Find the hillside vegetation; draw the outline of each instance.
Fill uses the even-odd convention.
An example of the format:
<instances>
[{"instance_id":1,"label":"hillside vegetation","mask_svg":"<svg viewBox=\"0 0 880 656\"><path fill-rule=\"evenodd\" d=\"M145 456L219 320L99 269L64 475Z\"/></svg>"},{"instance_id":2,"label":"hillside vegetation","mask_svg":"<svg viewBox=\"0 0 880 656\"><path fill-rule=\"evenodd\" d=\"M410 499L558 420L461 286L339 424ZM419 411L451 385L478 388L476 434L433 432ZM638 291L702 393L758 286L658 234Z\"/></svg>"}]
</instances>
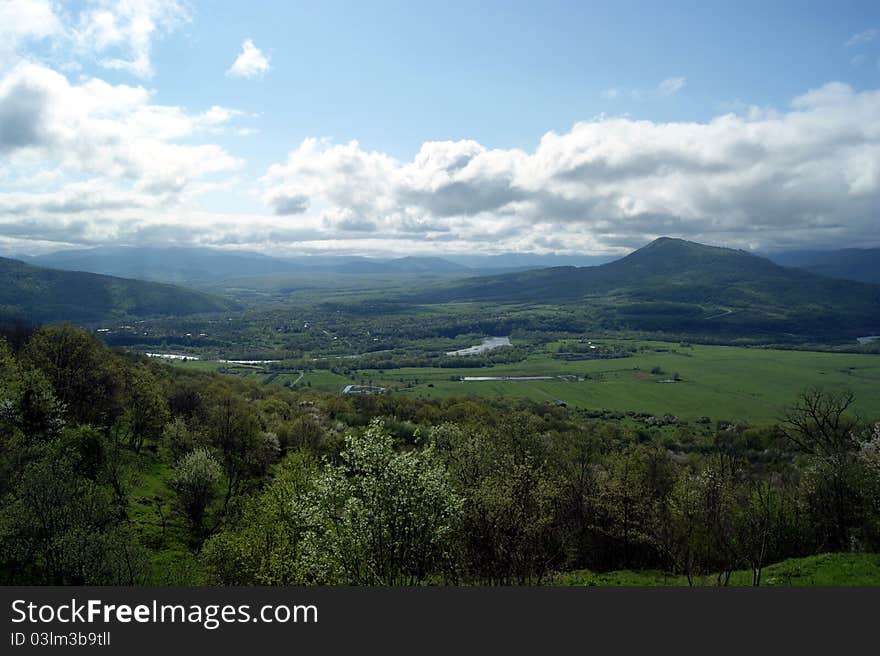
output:
<instances>
[{"instance_id":1,"label":"hillside vegetation","mask_svg":"<svg viewBox=\"0 0 880 656\"><path fill-rule=\"evenodd\" d=\"M628 329L728 334L780 333L860 336L880 328L880 286L823 277L803 270L780 266L767 259L744 252L699 244L677 239L661 238L619 260L595 267L559 267L463 280L425 290L410 299L425 303L473 301L500 303L531 303L573 305L599 308L609 317Z\"/></svg>"},{"instance_id":2,"label":"hillside vegetation","mask_svg":"<svg viewBox=\"0 0 880 656\"><path fill-rule=\"evenodd\" d=\"M180 316L210 312L227 311L237 307L234 303L218 297L170 285L81 272L56 270L31 265L0 257L0 318L7 321L17 319L32 323L44 323L64 321L86 324L139 317Z\"/></svg>"},{"instance_id":3,"label":"hillside vegetation","mask_svg":"<svg viewBox=\"0 0 880 656\"><path fill-rule=\"evenodd\" d=\"M673 435L638 429L626 420L592 419L553 404L467 398L421 401L397 394L345 396L259 385L228 376L186 371L110 351L85 332L67 325L11 334L11 345L0 339L0 584L310 585L525 584L588 582L599 573L629 571L643 581L659 571L678 583L728 585L750 578L754 585L781 581L773 563L831 552L855 558L880 551L880 425L854 416L850 394L812 389L795 396L779 423L759 425L678 425ZM814 583L874 583L872 560L864 560L853 577L842 562L802 580Z\"/></svg>"}]
</instances>

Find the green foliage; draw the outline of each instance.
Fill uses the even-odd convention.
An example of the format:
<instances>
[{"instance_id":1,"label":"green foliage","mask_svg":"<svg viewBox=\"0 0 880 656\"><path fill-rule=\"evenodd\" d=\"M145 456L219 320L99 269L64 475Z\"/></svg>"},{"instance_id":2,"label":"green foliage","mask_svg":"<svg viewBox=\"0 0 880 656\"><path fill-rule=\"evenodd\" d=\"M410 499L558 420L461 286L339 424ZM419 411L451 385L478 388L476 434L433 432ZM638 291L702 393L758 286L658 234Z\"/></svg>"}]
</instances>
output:
<instances>
[{"instance_id":1,"label":"green foliage","mask_svg":"<svg viewBox=\"0 0 880 656\"><path fill-rule=\"evenodd\" d=\"M338 583L380 585L410 585L450 573L455 532L461 501L452 488L449 477L430 446L404 452L395 451L391 437L379 422L374 422L361 434L349 434L338 465L327 465L318 474L313 463L303 456L288 461L277 478L257 500L247 503L240 529L211 539L203 553L212 581L229 584L269 584Z\"/></svg>"},{"instance_id":2,"label":"green foliage","mask_svg":"<svg viewBox=\"0 0 880 656\"><path fill-rule=\"evenodd\" d=\"M449 466L458 491L464 498L460 550L466 576L492 584L539 583L551 568L559 564L562 551L562 509L563 490L561 482L548 465L546 446L525 417L518 417L491 430L445 424L435 429L432 435Z\"/></svg>"},{"instance_id":3,"label":"green foliage","mask_svg":"<svg viewBox=\"0 0 880 656\"><path fill-rule=\"evenodd\" d=\"M201 530L205 510L216 495L215 487L222 474L220 466L206 449L196 449L183 457L178 463L174 470L171 486L177 494L179 504L188 518L196 534Z\"/></svg>"},{"instance_id":4,"label":"green foliage","mask_svg":"<svg viewBox=\"0 0 880 656\"><path fill-rule=\"evenodd\" d=\"M210 583L226 585L303 585L329 582L333 580L332 564L323 554L322 545L316 542L314 528L317 521L310 509L309 496L313 491L318 469L316 462L303 453L284 459L275 477L262 493L245 501L241 520L235 529L221 532L206 542L200 555Z\"/></svg>"},{"instance_id":5,"label":"green foliage","mask_svg":"<svg viewBox=\"0 0 880 656\"><path fill-rule=\"evenodd\" d=\"M637 412L592 412L513 398L447 398L427 402L402 393L356 396L299 391L206 372L194 372L110 351L84 332L63 326L37 330L13 352L0 340L0 579L7 583L300 584L541 583L574 568L598 572L625 568L670 572L658 578L699 584L770 584L781 581L771 563L836 548L855 552L880 550L880 428L857 420L850 397L811 389L799 397L781 425L706 419L692 424L668 412L658 416ZM693 385L702 368L702 345L681 352L666 344L608 344L608 353L628 352L623 359L555 363L587 369L639 363L630 376L642 375L656 362L687 373L687 383L671 386L645 382L659 394ZM729 348L726 358L741 362L743 351ZM559 340L547 344L547 353L559 353ZM772 379L775 361L761 378Z\"/></svg>"},{"instance_id":6,"label":"green foliage","mask_svg":"<svg viewBox=\"0 0 880 656\"><path fill-rule=\"evenodd\" d=\"M395 451L392 439L379 421L375 421L361 434L353 433L347 436L339 465L328 466L316 482L314 500L322 525L319 541L337 562L339 580L353 584L386 585L418 584L437 574L448 574L452 563L453 542L462 500L454 491L445 467L437 460L433 446L400 452Z\"/></svg>"},{"instance_id":7,"label":"green foliage","mask_svg":"<svg viewBox=\"0 0 880 656\"><path fill-rule=\"evenodd\" d=\"M79 472L88 454L88 449L77 458L75 452L83 447L83 440L75 440L73 445L58 441L32 449L30 460L0 506L0 572L5 584L80 585L129 585L143 582L145 569L144 554L135 537L122 519L109 489Z\"/></svg>"}]
</instances>

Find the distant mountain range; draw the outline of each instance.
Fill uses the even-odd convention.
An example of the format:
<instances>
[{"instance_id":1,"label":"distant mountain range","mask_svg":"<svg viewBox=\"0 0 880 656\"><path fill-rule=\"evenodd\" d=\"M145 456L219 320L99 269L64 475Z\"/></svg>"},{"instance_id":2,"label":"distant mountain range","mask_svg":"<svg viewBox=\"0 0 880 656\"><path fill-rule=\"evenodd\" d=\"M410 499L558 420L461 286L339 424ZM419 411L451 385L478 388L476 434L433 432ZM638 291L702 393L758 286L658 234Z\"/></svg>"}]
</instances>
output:
<instances>
[{"instance_id":1,"label":"distant mountain range","mask_svg":"<svg viewBox=\"0 0 880 656\"><path fill-rule=\"evenodd\" d=\"M347 274L404 274L408 273L467 274L488 274L524 270L564 264L579 265L604 263L612 258L601 256L566 256L513 253L497 255L457 255L446 257L412 256L389 259L328 255L324 256L276 257L245 251L229 251L207 248L113 246L61 251L35 256L17 255L13 258L39 266L195 286L227 280L284 273L324 272Z\"/></svg>"},{"instance_id":2,"label":"distant mountain range","mask_svg":"<svg viewBox=\"0 0 880 656\"><path fill-rule=\"evenodd\" d=\"M786 333L797 335L865 335L880 330L880 286L825 277L803 270L783 266L747 252L704 245L679 239L661 238L616 261L594 267L557 267L459 280L428 288L408 298L411 302L430 303L452 302L515 303L576 305L599 310L617 326L631 329L735 334Z\"/></svg>"},{"instance_id":3,"label":"distant mountain range","mask_svg":"<svg viewBox=\"0 0 880 656\"><path fill-rule=\"evenodd\" d=\"M877 279L877 250L776 254L773 260L744 251L708 246L679 239L660 238L620 259L595 266L526 268L487 275L487 270L470 269L462 263L439 257L406 257L384 260L361 257L324 256L283 259L253 253L173 248L105 248L62 252L31 258L30 262L83 272L46 269L0 258L0 315L17 316L32 322L64 320L86 323L122 316L165 316L229 310L237 306L231 301L165 284L125 279L136 277L195 285L223 280L301 272L332 272L342 274L438 274L436 283L411 292L395 292L398 302L424 304L467 301L494 304L566 305L584 309L610 328L724 335L784 334L801 339L860 336L880 333L880 285L870 283ZM861 277L865 282L842 279L845 275Z\"/></svg>"},{"instance_id":4,"label":"distant mountain range","mask_svg":"<svg viewBox=\"0 0 880 656\"><path fill-rule=\"evenodd\" d=\"M838 250L824 251L797 251L769 254L769 258L778 264L802 268L817 274L829 277L852 280L876 284L880 284L880 248L864 249L851 248Z\"/></svg>"},{"instance_id":5,"label":"distant mountain range","mask_svg":"<svg viewBox=\"0 0 880 656\"><path fill-rule=\"evenodd\" d=\"M15 255L16 259L40 266L146 280L196 286L217 281L282 273L327 272L347 274L391 274L422 273L486 275L564 266L598 266L615 260L612 256L567 255L522 253L509 253L497 255L450 255L442 257L413 256L390 259L329 255L321 256L275 257L254 252L222 250L207 248L157 247L126 247L122 246L60 251L37 256ZM767 258L780 265L801 268L824 276L880 284L880 249L860 249L795 251L766 254Z\"/></svg>"},{"instance_id":6,"label":"distant mountain range","mask_svg":"<svg viewBox=\"0 0 880 656\"><path fill-rule=\"evenodd\" d=\"M286 273L315 272L349 273L353 274L434 273L467 272L469 268L438 257L405 257L393 259L380 259L352 256L305 256L297 258L279 258L246 251L226 251L204 248L100 247L92 249L62 251L38 256L19 256L23 261L41 266L186 285L195 285L229 279Z\"/></svg>"},{"instance_id":7,"label":"distant mountain range","mask_svg":"<svg viewBox=\"0 0 880 656\"><path fill-rule=\"evenodd\" d=\"M84 272L58 270L35 266L12 259L0 258L0 321L21 320L33 324L66 321L81 324L93 324L106 321L140 317L177 316L237 309L237 304L225 299L167 284L127 279Z\"/></svg>"}]
</instances>

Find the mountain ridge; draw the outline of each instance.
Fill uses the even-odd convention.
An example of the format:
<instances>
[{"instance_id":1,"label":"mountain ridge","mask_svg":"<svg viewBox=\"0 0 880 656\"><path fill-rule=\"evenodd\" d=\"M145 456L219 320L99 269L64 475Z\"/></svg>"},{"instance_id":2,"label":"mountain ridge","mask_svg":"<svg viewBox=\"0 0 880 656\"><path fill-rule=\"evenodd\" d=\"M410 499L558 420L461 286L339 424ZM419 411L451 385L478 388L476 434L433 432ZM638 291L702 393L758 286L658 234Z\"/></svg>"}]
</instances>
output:
<instances>
[{"instance_id":1,"label":"mountain ridge","mask_svg":"<svg viewBox=\"0 0 880 656\"><path fill-rule=\"evenodd\" d=\"M606 264L588 267L557 267L484 277L472 277L427 289L409 299L421 303L479 302L579 305L598 308L617 317L622 326L637 329L672 329L676 319L694 329L727 330L734 333L739 329L794 333L808 332L825 335L830 329L850 335L880 329L880 285L828 278L803 270L778 265L765 258L748 252L665 237L657 239L624 257Z\"/></svg>"},{"instance_id":2,"label":"mountain ridge","mask_svg":"<svg viewBox=\"0 0 880 656\"><path fill-rule=\"evenodd\" d=\"M38 266L8 258L0 258L0 317L6 321L21 320L31 323L50 323L64 321L88 325L110 320L162 316L184 316L193 314L237 310L239 305L231 301L200 292L164 283L136 280L87 272L71 271Z\"/></svg>"}]
</instances>

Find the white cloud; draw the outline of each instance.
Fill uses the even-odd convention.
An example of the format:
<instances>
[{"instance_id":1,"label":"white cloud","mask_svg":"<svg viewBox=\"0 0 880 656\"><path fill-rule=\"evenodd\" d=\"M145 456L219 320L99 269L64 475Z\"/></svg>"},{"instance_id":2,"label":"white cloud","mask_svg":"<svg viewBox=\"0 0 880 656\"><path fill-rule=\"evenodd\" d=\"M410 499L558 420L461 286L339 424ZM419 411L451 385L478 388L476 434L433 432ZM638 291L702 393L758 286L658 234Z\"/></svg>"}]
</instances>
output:
<instances>
[{"instance_id":1,"label":"white cloud","mask_svg":"<svg viewBox=\"0 0 880 656\"><path fill-rule=\"evenodd\" d=\"M88 7L80 13L78 23L71 31L71 36L80 52L93 52L98 58L98 63L109 69L121 70L142 78L150 78L154 73L151 60L152 40L158 35L172 30L191 19L187 6L178 0L92 0Z\"/></svg>"},{"instance_id":2,"label":"white cloud","mask_svg":"<svg viewBox=\"0 0 880 656\"><path fill-rule=\"evenodd\" d=\"M606 100L617 100L623 98L628 98L632 100L639 101L643 99L643 93L638 89L627 89L616 87L611 87L600 92L601 97Z\"/></svg>"},{"instance_id":3,"label":"white cloud","mask_svg":"<svg viewBox=\"0 0 880 656\"><path fill-rule=\"evenodd\" d=\"M103 195L121 193L142 195L139 206L174 203L194 193L194 184L208 176L226 173L237 168L240 162L218 145L188 143L199 132L213 131L236 115L236 111L216 106L201 114L191 114L179 107L150 104L150 92L141 87L109 84L95 77L73 85L62 75L41 65L22 62L0 78L0 160L16 174L5 186L21 187L43 172L51 170L59 181L88 177L102 180ZM67 204L50 191L45 198L63 208ZM10 194L0 193L0 201L10 199Z\"/></svg>"},{"instance_id":4,"label":"white cloud","mask_svg":"<svg viewBox=\"0 0 880 656\"><path fill-rule=\"evenodd\" d=\"M384 153L363 150L356 142L339 144L308 138L282 163L271 166L262 180L265 203L279 215L293 215L297 225L313 225L331 239L345 240L368 234L371 239L427 240L442 248L540 250L549 248L576 251L636 245L663 233L747 245L876 241L876 208L880 206L880 91L857 92L842 83L831 83L794 99L786 111L753 108L745 115L725 114L705 123L660 123L613 118L577 123L568 133L546 133L535 151L487 148L474 141L426 142L412 161L400 161Z\"/></svg>"},{"instance_id":5,"label":"white cloud","mask_svg":"<svg viewBox=\"0 0 880 656\"><path fill-rule=\"evenodd\" d=\"M644 91L638 88L633 88L613 87L605 89L600 92L600 96L606 100L614 100L629 99L635 101L640 101L654 97L661 96L672 96L679 92L686 84L686 77L671 77L663 80L659 83L655 89Z\"/></svg>"},{"instance_id":6,"label":"white cloud","mask_svg":"<svg viewBox=\"0 0 880 656\"><path fill-rule=\"evenodd\" d=\"M0 5L0 67L14 65L17 51L29 41L51 38L54 46L64 48L71 59L61 65L67 70L78 70L81 64L75 59L89 59L108 69L121 70L141 78L150 78L154 73L151 58L152 42L157 37L170 32L191 19L188 7L182 0L87 0L79 7L72 9L64 3L41 0L1 0Z\"/></svg>"},{"instance_id":7,"label":"white cloud","mask_svg":"<svg viewBox=\"0 0 880 656\"><path fill-rule=\"evenodd\" d=\"M671 77L663 80L658 86L658 91L661 95L668 96L674 95L680 91L686 84L686 77Z\"/></svg>"},{"instance_id":8,"label":"white cloud","mask_svg":"<svg viewBox=\"0 0 880 656\"><path fill-rule=\"evenodd\" d=\"M226 75L232 77L251 78L265 75L271 68L269 59L255 46L251 39L246 39L242 45L242 50L231 66L226 72Z\"/></svg>"},{"instance_id":9,"label":"white cloud","mask_svg":"<svg viewBox=\"0 0 880 656\"><path fill-rule=\"evenodd\" d=\"M30 41L37 41L63 33L63 26L53 11L51 4L46 0L1 0L0 5L0 70L15 63L16 57L16 51L24 44Z\"/></svg>"},{"instance_id":10,"label":"white cloud","mask_svg":"<svg viewBox=\"0 0 880 656\"><path fill-rule=\"evenodd\" d=\"M871 28L863 31L852 36L845 42L845 46L848 47L863 45L872 41L877 38L880 33L876 28Z\"/></svg>"}]
</instances>

